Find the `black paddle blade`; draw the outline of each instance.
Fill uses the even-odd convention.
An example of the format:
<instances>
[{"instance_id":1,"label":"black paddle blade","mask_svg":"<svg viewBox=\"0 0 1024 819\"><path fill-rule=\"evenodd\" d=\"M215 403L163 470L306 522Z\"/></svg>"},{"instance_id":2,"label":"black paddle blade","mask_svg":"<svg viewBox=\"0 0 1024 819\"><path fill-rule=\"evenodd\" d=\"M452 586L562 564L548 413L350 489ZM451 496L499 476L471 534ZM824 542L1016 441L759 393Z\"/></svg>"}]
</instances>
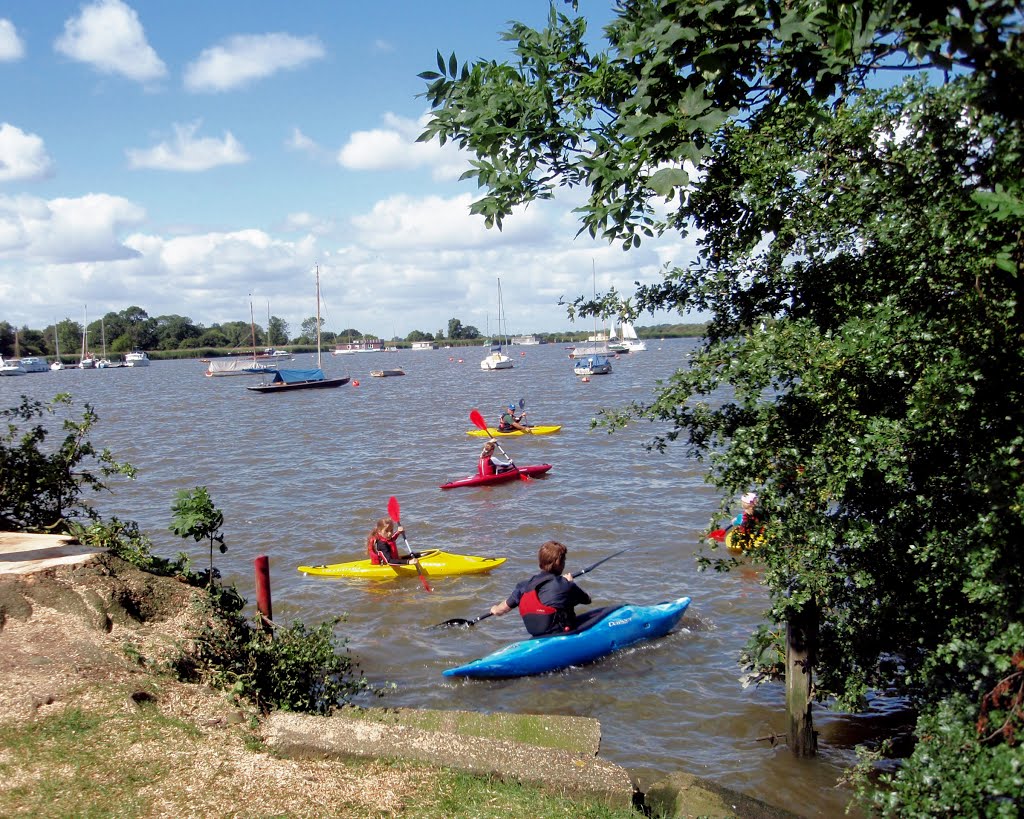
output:
<instances>
[{"instance_id":1,"label":"black paddle blade","mask_svg":"<svg viewBox=\"0 0 1024 819\"><path fill-rule=\"evenodd\" d=\"M438 629L456 627L469 627L476 621L460 618L454 618L428 627L431 629Z\"/></svg>"},{"instance_id":2,"label":"black paddle blade","mask_svg":"<svg viewBox=\"0 0 1024 819\"><path fill-rule=\"evenodd\" d=\"M470 620L461 618L453 618L430 627L434 629L456 627L469 627L491 616L491 611L485 614Z\"/></svg>"}]
</instances>

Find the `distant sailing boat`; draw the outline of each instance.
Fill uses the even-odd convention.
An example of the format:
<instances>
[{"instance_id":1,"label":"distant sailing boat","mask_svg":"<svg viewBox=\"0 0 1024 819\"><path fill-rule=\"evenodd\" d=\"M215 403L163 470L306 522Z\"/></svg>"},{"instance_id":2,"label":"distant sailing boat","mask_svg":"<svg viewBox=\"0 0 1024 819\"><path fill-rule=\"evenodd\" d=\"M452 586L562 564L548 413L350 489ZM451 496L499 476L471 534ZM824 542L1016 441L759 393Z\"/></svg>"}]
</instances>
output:
<instances>
[{"instance_id":1,"label":"distant sailing boat","mask_svg":"<svg viewBox=\"0 0 1024 819\"><path fill-rule=\"evenodd\" d=\"M105 343L105 325L104 320L101 316L101 327L102 349L102 358L95 363L96 368L109 368L113 365L107 358Z\"/></svg>"},{"instance_id":2,"label":"distant sailing boat","mask_svg":"<svg viewBox=\"0 0 1024 819\"><path fill-rule=\"evenodd\" d=\"M54 326L54 338L56 353L55 360L50 365L50 369L53 371L57 371L65 369L60 356L59 338L58 325L55 319Z\"/></svg>"},{"instance_id":3,"label":"distant sailing boat","mask_svg":"<svg viewBox=\"0 0 1024 819\"><path fill-rule=\"evenodd\" d=\"M316 266L316 292L317 308L316 315L317 337L317 367L313 369L278 369L274 371L274 377L272 381L259 385L245 387L249 390L263 393L280 392L304 389L331 388L339 387L349 382L350 377L332 378L326 378L322 369L320 299L320 290L319 267Z\"/></svg>"},{"instance_id":4,"label":"distant sailing boat","mask_svg":"<svg viewBox=\"0 0 1024 819\"><path fill-rule=\"evenodd\" d=\"M87 308L84 308L84 320L82 338L82 346L79 367L81 369L91 369L95 368L96 362L94 355L88 351L88 331Z\"/></svg>"},{"instance_id":5,"label":"distant sailing boat","mask_svg":"<svg viewBox=\"0 0 1024 819\"><path fill-rule=\"evenodd\" d=\"M612 373L611 363L608 357L609 349L607 333L604 332L601 346L594 346L586 348L577 348L569 356L576 359L574 366L574 374L588 378L592 375ZM595 326L594 339L602 339L602 334L597 333L597 313L594 317ZM593 271L595 301L596 299L596 264Z\"/></svg>"},{"instance_id":6,"label":"distant sailing boat","mask_svg":"<svg viewBox=\"0 0 1024 819\"><path fill-rule=\"evenodd\" d=\"M503 306L500 279L498 277L498 310L497 333L497 345L492 344L490 354L479 363L482 370L496 370L513 369L513 360L502 352L502 326Z\"/></svg>"}]
</instances>

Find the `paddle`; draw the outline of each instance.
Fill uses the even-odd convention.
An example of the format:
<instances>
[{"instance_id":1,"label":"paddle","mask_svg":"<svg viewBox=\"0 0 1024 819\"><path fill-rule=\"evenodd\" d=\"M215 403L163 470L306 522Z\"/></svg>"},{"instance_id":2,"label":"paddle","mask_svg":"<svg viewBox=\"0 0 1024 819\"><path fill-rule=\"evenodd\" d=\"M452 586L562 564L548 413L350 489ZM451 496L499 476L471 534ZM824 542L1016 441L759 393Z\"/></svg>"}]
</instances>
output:
<instances>
[{"instance_id":1,"label":"paddle","mask_svg":"<svg viewBox=\"0 0 1024 819\"><path fill-rule=\"evenodd\" d=\"M478 410L474 409L470 412L470 419L473 424L486 433L490 441L494 442L500 452L509 462L513 468L518 472L518 477L525 482L530 480L529 476L524 472L520 471L495 438L490 433L486 423L481 414Z\"/></svg>"},{"instance_id":2,"label":"paddle","mask_svg":"<svg viewBox=\"0 0 1024 819\"><path fill-rule=\"evenodd\" d=\"M411 547L403 529L402 534L403 540L410 553L410 556L417 571L420 582L424 589L428 592L432 592L432 588L429 584L416 556ZM400 506L396 496L390 496L387 507L389 516L400 526Z\"/></svg>"},{"instance_id":3,"label":"paddle","mask_svg":"<svg viewBox=\"0 0 1024 819\"><path fill-rule=\"evenodd\" d=\"M452 618L429 628L444 628L456 626L469 627L474 625L482 620L492 616L491 611L471 620L460 618ZM579 571L572 574L574 579L593 570L610 559L636 548L634 545L633 547L628 547L612 554Z\"/></svg>"},{"instance_id":4,"label":"paddle","mask_svg":"<svg viewBox=\"0 0 1024 819\"><path fill-rule=\"evenodd\" d=\"M524 397L521 397L518 402L518 405L521 411L519 418L517 419L519 423L527 427L527 430L530 431L530 424L523 424L523 420L527 414L525 411L526 402Z\"/></svg>"},{"instance_id":5,"label":"paddle","mask_svg":"<svg viewBox=\"0 0 1024 819\"><path fill-rule=\"evenodd\" d=\"M728 532L733 526L714 530L708 533L707 538L715 540L719 542L724 542Z\"/></svg>"}]
</instances>

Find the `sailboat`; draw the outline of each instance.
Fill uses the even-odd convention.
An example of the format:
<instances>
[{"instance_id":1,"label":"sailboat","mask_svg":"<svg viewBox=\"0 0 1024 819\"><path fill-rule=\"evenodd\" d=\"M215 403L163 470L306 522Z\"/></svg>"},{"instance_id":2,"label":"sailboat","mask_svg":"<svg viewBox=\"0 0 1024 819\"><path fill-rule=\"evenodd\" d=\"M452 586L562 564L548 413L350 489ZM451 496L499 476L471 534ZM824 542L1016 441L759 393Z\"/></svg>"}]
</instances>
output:
<instances>
[{"instance_id":1,"label":"sailboat","mask_svg":"<svg viewBox=\"0 0 1024 819\"><path fill-rule=\"evenodd\" d=\"M88 351L88 331L87 308L84 312L84 319L82 339L82 346L79 367L81 369L91 369L95 368L96 362L94 355Z\"/></svg>"},{"instance_id":2,"label":"sailboat","mask_svg":"<svg viewBox=\"0 0 1024 819\"><path fill-rule=\"evenodd\" d=\"M54 338L56 353L55 360L50 365L50 369L53 371L59 371L65 369L60 354L58 325L55 319L54 326Z\"/></svg>"},{"instance_id":3,"label":"sailboat","mask_svg":"<svg viewBox=\"0 0 1024 819\"><path fill-rule=\"evenodd\" d=\"M619 326L619 333L618 340L610 340L609 347L610 352L622 354L625 353L647 351L646 343L638 337L635 328L631 322L621 322Z\"/></svg>"},{"instance_id":4,"label":"sailboat","mask_svg":"<svg viewBox=\"0 0 1024 819\"><path fill-rule=\"evenodd\" d=\"M326 378L322 369L321 346L320 289L319 267L316 266L316 288L317 312L316 316L317 336L317 367L313 369L276 369L273 380L256 386L247 386L248 390L264 393L279 392L306 389L316 389L340 387L350 381L350 377Z\"/></svg>"},{"instance_id":5,"label":"sailboat","mask_svg":"<svg viewBox=\"0 0 1024 819\"><path fill-rule=\"evenodd\" d=\"M598 334L597 329L597 317L596 312L594 317L595 331L591 339L603 341L602 345L585 348L577 348L570 354L570 358L575 358L574 371L575 375L586 377L599 374L608 374L612 372L611 362L608 357L609 352L608 333ZM595 302L596 300L596 264L593 270Z\"/></svg>"},{"instance_id":6,"label":"sailboat","mask_svg":"<svg viewBox=\"0 0 1024 819\"><path fill-rule=\"evenodd\" d=\"M492 344L489 355L480 362L481 369L486 370L496 370L513 369L513 360L502 352L502 326L503 306L500 279L498 277L498 303L497 344Z\"/></svg>"},{"instance_id":7,"label":"sailboat","mask_svg":"<svg viewBox=\"0 0 1024 819\"><path fill-rule=\"evenodd\" d=\"M101 317L101 327L102 349L102 358L95 363L96 368L109 368L113 366L111 362L107 357L105 343L105 326L104 319Z\"/></svg>"},{"instance_id":8,"label":"sailboat","mask_svg":"<svg viewBox=\"0 0 1024 819\"><path fill-rule=\"evenodd\" d=\"M208 377L216 377L266 374L275 371L276 366L266 361L260 361L257 357L254 315L252 300L250 295L250 309L252 348L251 361L245 360L239 356L234 356L218 359L209 360L207 368L204 375Z\"/></svg>"}]
</instances>

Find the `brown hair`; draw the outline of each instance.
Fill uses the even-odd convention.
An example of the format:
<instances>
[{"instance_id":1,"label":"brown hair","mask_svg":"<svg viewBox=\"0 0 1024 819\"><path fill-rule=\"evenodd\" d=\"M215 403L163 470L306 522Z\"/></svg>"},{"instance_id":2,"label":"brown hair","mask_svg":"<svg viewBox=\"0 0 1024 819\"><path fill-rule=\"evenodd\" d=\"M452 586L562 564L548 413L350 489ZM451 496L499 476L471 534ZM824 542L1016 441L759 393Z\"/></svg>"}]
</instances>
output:
<instances>
[{"instance_id":1,"label":"brown hair","mask_svg":"<svg viewBox=\"0 0 1024 819\"><path fill-rule=\"evenodd\" d=\"M540 548L538 552L538 562L540 570L562 575L564 571L567 547L557 541L551 540L544 543Z\"/></svg>"},{"instance_id":2,"label":"brown hair","mask_svg":"<svg viewBox=\"0 0 1024 819\"><path fill-rule=\"evenodd\" d=\"M367 536L367 546L371 548L379 533L383 534L386 531L385 537L389 539L394 535L394 524L390 517L384 517L377 520L374 530Z\"/></svg>"}]
</instances>

